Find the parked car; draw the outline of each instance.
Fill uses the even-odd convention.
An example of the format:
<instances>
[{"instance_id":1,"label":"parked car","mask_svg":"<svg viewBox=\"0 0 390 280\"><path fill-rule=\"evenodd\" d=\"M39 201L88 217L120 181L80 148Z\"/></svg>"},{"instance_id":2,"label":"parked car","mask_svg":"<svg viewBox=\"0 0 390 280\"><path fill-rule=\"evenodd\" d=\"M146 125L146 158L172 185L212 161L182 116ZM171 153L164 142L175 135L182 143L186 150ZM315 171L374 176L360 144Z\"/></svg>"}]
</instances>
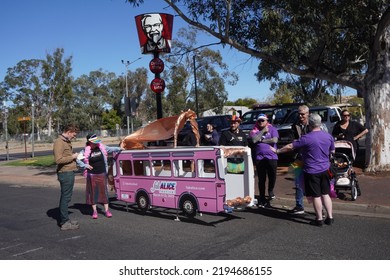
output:
<instances>
[{"instance_id":1,"label":"parked car","mask_svg":"<svg viewBox=\"0 0 390 280\"><path fill-rule=\"evenodd\" d=\"M267 115L268 119L271 124L276 125L281 124L284 119L286 115L290 113L294 109L299 107L300 103L286 103L284 104L258 106L254 109L245 113L242 117L242 121L240 125L240 129L248 136L250 132L254 126L257 120L257 116L261 113Z\"/></svg>"},{"instance_id":2,"label":"parked car","mask_svg":"<svg viewBox=\"0 0 390 280\"><path fill-rule=\"evenodd\" d=\"M196 120L198 124L199 131L201 135L206 131L207 125L207 124L211 124L213 125L215 130L221 135L222 131L230 128L230 121L232 116L230 115L214 115L212 116L198 117ZM178 137L178 144L188 132L190 129L191 131L191 126L187 123L186 123L182 130L179 132Z\"/></svg>"},{"instance_id":3,"label":"parked car","mask_svg":"<svg viewBox=\"0 0 390 280\"><path fill-rule=\"evenodd\" d=\"M316 113L321 116L322 122L326 127L328 132L331 133L333 128L337 121L341 120L341 108L337 106L332 105L330 106L322 106L310 107L310 113ZM282 147L287 144L291 143L295 139L292 130L292 124L298 121L298 109L294 109L286 116L282 123L276 126L278 130L279 136L278 147Z\"/></svg>"}]
</instances>

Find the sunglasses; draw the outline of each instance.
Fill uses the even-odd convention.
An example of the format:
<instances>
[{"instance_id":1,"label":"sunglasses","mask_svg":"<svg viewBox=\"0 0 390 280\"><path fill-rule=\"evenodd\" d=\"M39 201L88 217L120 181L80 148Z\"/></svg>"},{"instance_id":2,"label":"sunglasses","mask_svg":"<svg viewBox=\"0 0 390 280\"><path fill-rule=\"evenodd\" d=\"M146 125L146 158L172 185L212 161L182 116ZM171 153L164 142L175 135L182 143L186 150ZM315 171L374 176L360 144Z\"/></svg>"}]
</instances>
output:
<instances>
[{"instance_id":1,"label":"sunglasses","mask_svg":"<svg viewBox=\"0 0 390 280\"><path fill-rule=\"evenodd\" d=\"M341 115L344 117L349 117L351 115L349 114L345 115Z\"/></svg>"},{"instance_id":2,"label":"sunglasses","mask_svg":"<svg viewBox=\"0 0 390 280\"><path fill-rule=\"evenodd\" d=\"M260 120L257 121L259 122L265 122L265 120L264 119L260 119Z\"/></svg>"}]
</instances>

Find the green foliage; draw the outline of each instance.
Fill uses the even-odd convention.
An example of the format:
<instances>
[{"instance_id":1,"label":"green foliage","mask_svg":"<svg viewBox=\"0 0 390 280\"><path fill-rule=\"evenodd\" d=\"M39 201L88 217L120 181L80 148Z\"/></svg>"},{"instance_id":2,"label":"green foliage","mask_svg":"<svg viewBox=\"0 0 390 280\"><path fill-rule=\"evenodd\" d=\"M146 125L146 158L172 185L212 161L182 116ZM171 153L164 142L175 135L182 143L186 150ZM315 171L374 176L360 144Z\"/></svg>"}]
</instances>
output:
<instances>
[{"instance_id":1,"label":"green foliage","mask_svg":"<svg viewBox=\"0 0 390 280\"><path fill-rule=\"evenodd\" d=\"M121 119L119 115L118 117L116 110L112 109L111 110L103 112L102 119L102 124L101 128L103 129L110 130L114 130L116 129L116 125L121 123Z\"/></svg>"},{"instance_id":2,"label":"green foliage","mask_svg":"<svg viewBox=\"0 0 390 280\"><path fill-rule=\"evenodd\" d=\"M378 47L378 34L383 34L388 24L388 18L389 8L387 0L367 0L357 1L353 0L337 1L310 0L281 0L277 1L263 0L254 1L240 0L233 1L215 0L205 0L195 1L183 0L171 1L165 0L166 3L176 10L187 23L204 30L224 43L260 59L258 80L270 79L281 80L285 73L289 73L310 79L316 79L325 80L331 83L351 87L363 92L365 88L363 80L369 64L378 55L372 47ZM140 4L144 1L128 1L133 4ZM317 96L313 101L317 102Z\"/></svg>"},{"instance_id":3,"label":"green foliage","mask_svg":"<svg viewBox=\"0 0 390 280\"><path fill-rule=\"evenodd\" d=\"M273 104L292 103L294 102L294 95L293 90L289 89L288 85L285 83L286 84L281 84L276 90L273 96L269 97L269 98L267 101L268 103Z\"/></svg>"},{"instance_id":4,"label":"green foliage","mask_svg":"<svg viewBox=\"0 0 390 280\"><path fill-rule=\"evenodd\" d=\"M35 157L31 159L26 159L20 160L10 161L4 164L4 165L11 166L29 166L44 167L48 167L55 166L55 163L53 155L49 155L47 156L43 156Z\"/></svg>"},{"instance_id":5,"label":"green foliage","mask_svg":"<svg viewBox=\"0 0 390 280\"><path fill-rule=\"evenodd\" d=\"M224 83L235 84L238 78L234 72L230 72L219 51L214 51L207 47L204 47L194 50L194 48L197 44L196 38L198 30L191 28L189 30L182 28L178 32L178 40L174 42L172 51L174 55L166 57L166 70L164 74L169 92L166 96L167 103L167 107L165 111L171 115L175 115L188 109L196 110L196 98L198 102L199 113L211 109L218 113L222 112L222 108L227 99L227 94ZM196 85L195 82L195 74L196 76Z\"/></svg>"},{"instance_id":6,"label":"green foliage","mask_svg":"<svg viewBox=\"0 0 390 280\"><path fill-rule=\"evenodd\" d=\"M252 108L254 105L259 103L260 102L255 99L251 98L240 98L235 101L228 101L224 104L227 106L245 106L249 108Z\"/></svg>"},{"instance_id":7,"label":"green foliage","mask_svg":"<svg viewBox=\"0 0 390 280\"><path fill-rule=\"evenodd\" d=\"M53 54L47 54L46 60L36 60L38 59L23 60L17 63L17 65L8 69L2 85L6 93L7 99L13 103L17 107L21 109L22 116L31 116L32 108L32 104L34 104L34 114L36 130L39 134L43 127L49 128L49 135L51 135L52 123L54 117L60 115L62 106L66 100L70 99L72 94L71 89L71 57L64 58L64 49L56 49Z\"/></svg>"}]
</instances>

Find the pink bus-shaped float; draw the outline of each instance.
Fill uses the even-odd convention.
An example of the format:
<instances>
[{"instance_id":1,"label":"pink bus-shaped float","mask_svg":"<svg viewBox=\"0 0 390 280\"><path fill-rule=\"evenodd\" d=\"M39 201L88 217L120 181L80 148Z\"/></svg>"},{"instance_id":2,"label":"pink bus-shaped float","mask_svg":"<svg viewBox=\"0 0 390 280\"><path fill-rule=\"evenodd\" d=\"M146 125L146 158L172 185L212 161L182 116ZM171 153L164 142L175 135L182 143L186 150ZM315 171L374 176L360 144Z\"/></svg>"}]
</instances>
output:
<instances>
[{"instance_id":1,"label":"pink bus-shaped float","mask_svg":"<svg viewBox=\"0 0 390 280\"><path fill-rule=\"evenodd\" d=\"M180 210L187 216L192 217L199 213L213 213L230 212L236 208L249 207L255 205L254 194L254 173L250 148L246 147L202 146L201 147L151 148L140 150L126 150L114 155L113 176L117 199L132 204L136 204L141 211L146 211L150 208L167 208ZM238 158L241 168L232 167Z\"/></svg>"}]
</instances>

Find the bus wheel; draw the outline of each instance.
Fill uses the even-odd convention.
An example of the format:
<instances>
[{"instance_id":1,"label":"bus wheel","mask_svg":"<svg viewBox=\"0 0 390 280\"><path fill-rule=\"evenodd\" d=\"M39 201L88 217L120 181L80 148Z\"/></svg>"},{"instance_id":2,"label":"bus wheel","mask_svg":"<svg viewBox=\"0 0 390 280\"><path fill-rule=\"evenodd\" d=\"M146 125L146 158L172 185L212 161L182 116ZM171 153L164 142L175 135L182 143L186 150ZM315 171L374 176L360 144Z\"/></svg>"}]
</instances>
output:
<instances>
[{"instance_id":1,"label":"bus wheel","mask_svg":"<svg viewBox=\"0 0 390 280\"><path fill-rule=\"evenodd\" d=\"M183 198L181 202L181 209L187 217L194 217L196 214L197 207L196 202L193 197L187 196Z\"/></svg>"},{"instance_id":2,"label":"bus wheel","mask_svg":"<svg viewBox=\"0 0 390 280\"><path fill-rule=\"evenodd\" d=\"M149 199L146 193L144 192L140 192L137 196L137 198L136 199L138 208L142 211L145 212L148 210L149 206Z\"/></svg>"}]
</instances>

